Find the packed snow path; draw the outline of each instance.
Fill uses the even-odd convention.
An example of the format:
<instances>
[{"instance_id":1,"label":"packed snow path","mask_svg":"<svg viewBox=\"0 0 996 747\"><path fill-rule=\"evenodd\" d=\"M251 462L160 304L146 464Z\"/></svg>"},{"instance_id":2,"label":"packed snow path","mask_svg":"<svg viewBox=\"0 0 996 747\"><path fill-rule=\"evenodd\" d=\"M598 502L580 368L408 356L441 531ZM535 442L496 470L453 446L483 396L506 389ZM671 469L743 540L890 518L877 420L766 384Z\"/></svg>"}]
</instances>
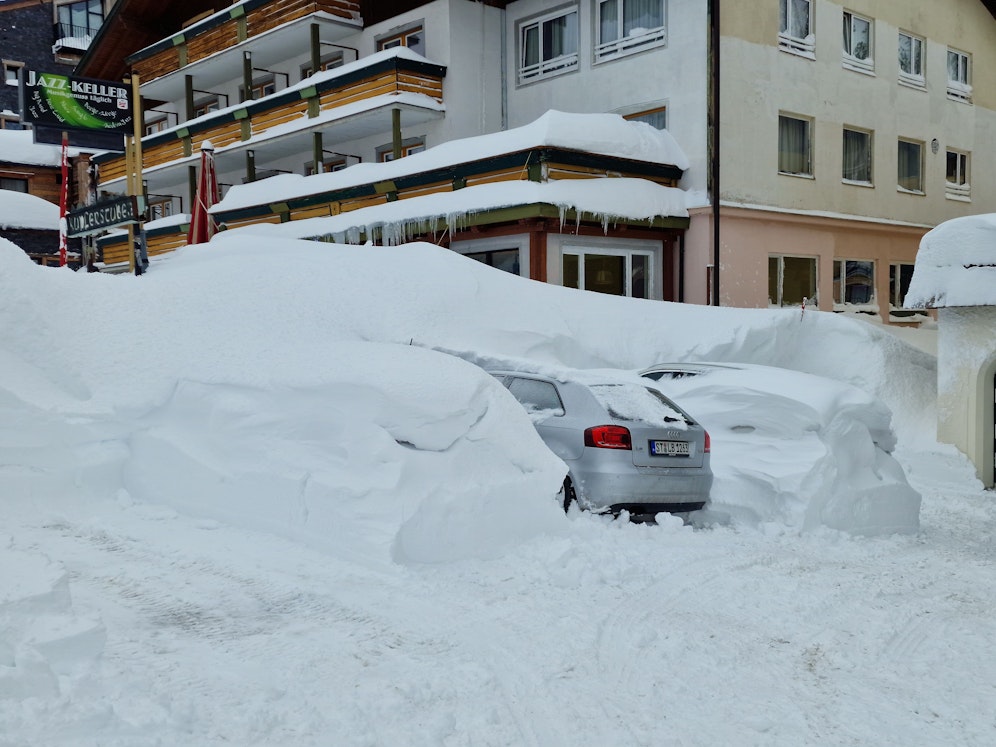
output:
<instances>
[{"instance_id":1,"label":"packed snow path","mask_svg":"<svg viewBox=\"0 0 996 747\"><path fill-rule=\"evenodd\" d=\"M645 527L583 515L570 516L567 537L535 539L504 559L409 567L329 556L282 539L179 515L169 509L132 503L123 495L94 515L32 515L7 503L2 525L14 534L0 545L5 566L54 563L50 593L2 601L0 617L9 629L30 620L36 628L26 631L15 669L0 660L0 744L7 745L487 745L944 744L987 745L996 737L996 674L990 654L996 633L995 502L973 484L960 457L941 452L911 455L905 466L924 497L922 532L914 537L861 539L830 531L800 536L772 526L769 531L684 527L676 520ZM40 643L39 622L53 632ZM67 580L69 599L57 591Z\"/></svg>"}]
</instances>

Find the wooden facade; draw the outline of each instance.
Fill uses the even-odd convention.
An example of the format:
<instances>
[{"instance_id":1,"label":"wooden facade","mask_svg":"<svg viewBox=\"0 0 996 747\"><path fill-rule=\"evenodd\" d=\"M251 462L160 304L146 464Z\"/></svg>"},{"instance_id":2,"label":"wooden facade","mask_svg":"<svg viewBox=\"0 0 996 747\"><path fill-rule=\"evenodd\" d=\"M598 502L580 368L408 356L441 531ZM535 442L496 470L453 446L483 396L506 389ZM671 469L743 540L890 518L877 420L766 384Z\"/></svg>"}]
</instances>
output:
<instances>
[{"instance_id":1,"label":"wooden facade","mask_svg":"<svg viewBox=\"0 0 996 747\"><path fill-rule=\"evenodd\" d=\"M232 7L227 14L219 14L209 20L198 23L128 58L132 72L146 82L174 72L226 49L292 21L318 13L323 13L360 24L360 4L349 0L250 0Z\"/></svg>"},{"instance_id":2,"label":"wooden facade","mask_svg":"<svg viewBox=\"0 0 996 747\"><path fill-rule=\"evenodd\" d=\"M268 131L298 120L304 129L312 121L340 107L377 96L406 93L422 93L442 103L445 68L439 65L395 57L350 73L329 78L311 86L293 88L257 101L248 101L239 107L216 114L210 114L170 130L143 138L143 170L165 165L196 154L204 141L209 139L217 150L263 134ZM124 178L126 170L124 155L107 153L93 158L99 165L102 183Z\"/></svg>"}]
</instances>

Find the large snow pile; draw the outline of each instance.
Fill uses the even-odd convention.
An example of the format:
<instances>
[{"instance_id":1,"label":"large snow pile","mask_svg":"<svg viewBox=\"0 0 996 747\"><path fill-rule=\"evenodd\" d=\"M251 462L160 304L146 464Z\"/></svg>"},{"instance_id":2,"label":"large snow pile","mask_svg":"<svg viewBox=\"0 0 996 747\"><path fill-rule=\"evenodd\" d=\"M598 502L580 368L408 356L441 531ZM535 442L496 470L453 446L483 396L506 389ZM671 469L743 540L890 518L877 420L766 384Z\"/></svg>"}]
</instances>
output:
<instances>
[{"instance_id":1,"label":"large snow pile","mask_svg":"<svg viewBox=\"0 0 996 747\"><path fill-rule=\"evenodd\" d=\"M566 468L540 445L525 413L479 368L432 349L581 368L638 368L660 358L744 359L830 370L875 394L883 373L897 366L914 372L923 355L894 343L886 333L828 315L713 309L596 295L520 279L426 243L397 247L351 247L289 241L279 244L241 229L200 248L185 248L141 279L47 271L5 246L2 280L10 331L2 353L15 375L4 383L6 444L25 452L20 462L35 467L21 489L99 494L122 490L136 500L172 506L187 513L273 531L323 547L421 560L498 553L527 536L555 530L562 521L550 508ZM764 483L766 509L745 514L757 521L779 516L789 527L802 527L809 499L824 494L861 452L832 447L817 436L822 451L775 453L772 475L791 462L802 498L773 478ZM908 506L899 514L860 524L862 533L916 528L916 511ZM63 419L72 425L53 447L45 435ZM929 392L926 381L907 389L907 397ZM736 505L736 490L716 501ZM76 466L73 470L48 470L51 463Z\"/></svg>"}]
</instances>

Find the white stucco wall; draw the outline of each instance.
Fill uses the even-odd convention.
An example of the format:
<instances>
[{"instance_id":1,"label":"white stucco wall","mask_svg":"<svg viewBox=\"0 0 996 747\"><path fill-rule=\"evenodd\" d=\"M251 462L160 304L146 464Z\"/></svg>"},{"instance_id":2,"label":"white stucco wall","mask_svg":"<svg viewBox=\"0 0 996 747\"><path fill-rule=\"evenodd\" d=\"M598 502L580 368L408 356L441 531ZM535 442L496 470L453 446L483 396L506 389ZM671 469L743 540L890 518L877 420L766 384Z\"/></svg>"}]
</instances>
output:
<instances>
[{"instance_id":1,"label":"white stucco wall","mask_svg":"<svg viewBox=\"0 0 996 747\"><path fill-rule=\"evenodd\" d=\"M976 467L977 475L984 484L991 487L994 482L994 398L994 377L996 373L996 307L938 308L938 440L954 445L967 455Z\"/></svg>"},{"instance_id":2,"label":"white stucco wall","mask_svg":"<svg viewBox=\"0 0 996 747\"><path fill-rule=\"evenodd\" d=\"M625 113L666 105L668 129L690 158L690 166L681 183L682 188L704 190L706 185L707 4L696 0L671 0L667 4L668 41L666 45L600 63L593 61L594 33L593 2L579 2L579 65L578 70L522 85L517 85L520 23L564 5L546 0L523 0L510 4L507 11L508 87L509 127L517 127L532 121L549 109L582 113L619 111Z\"/></svg>"}]
</instances>

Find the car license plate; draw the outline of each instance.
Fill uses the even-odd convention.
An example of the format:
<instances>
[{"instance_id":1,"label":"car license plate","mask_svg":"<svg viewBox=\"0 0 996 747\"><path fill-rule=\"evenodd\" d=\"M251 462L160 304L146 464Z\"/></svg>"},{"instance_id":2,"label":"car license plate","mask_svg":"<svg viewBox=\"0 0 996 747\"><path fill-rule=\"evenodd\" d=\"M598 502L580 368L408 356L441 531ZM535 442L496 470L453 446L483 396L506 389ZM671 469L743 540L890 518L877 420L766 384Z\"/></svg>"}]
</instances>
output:
<instances>
[{"instance_id":1,"label":"car license plate","mask_svg":"<svg viewBox=\"0 0 996 747\"><path fill-rule=\"evenodd\" d=\"M681 441L656 440L650 440L650 454L656 456L690 456L689 442Z\"/></svg>"}]
</instances>

